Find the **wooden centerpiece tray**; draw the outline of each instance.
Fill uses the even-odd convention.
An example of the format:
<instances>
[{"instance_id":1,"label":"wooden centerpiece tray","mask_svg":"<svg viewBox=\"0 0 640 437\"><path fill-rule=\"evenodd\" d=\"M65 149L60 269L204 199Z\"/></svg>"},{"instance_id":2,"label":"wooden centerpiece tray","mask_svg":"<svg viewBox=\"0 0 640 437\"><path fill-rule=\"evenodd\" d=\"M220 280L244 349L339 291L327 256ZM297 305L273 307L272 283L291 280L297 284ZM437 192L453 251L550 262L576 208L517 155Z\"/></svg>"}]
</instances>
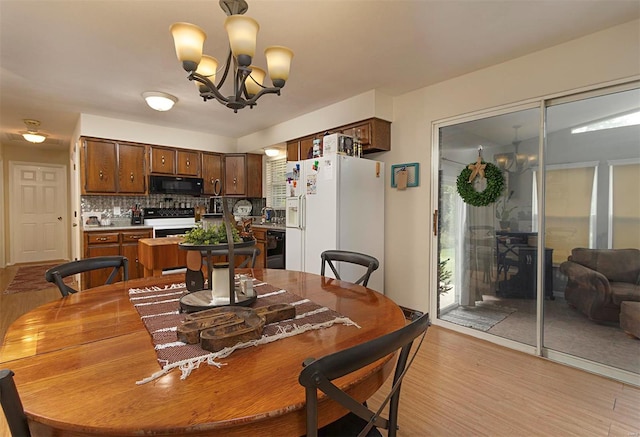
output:
<instances>
[{"instance_id":1,"label":"wooden centerpiece tray","mask_svg":"<svg viewBox=\"0 0 640 437\"><path fill-rule=\"evenodd\" d=\"M205 310L189 314L181 325L177 326L177 335L179 340L189 344L195 344L199 343L202 348L209 351L215 352L238 343L260 339L265 324L271 323L294 318L296 314L295 307L289 304L275 304L254 309L238 306L228 306Z\"/></svg>"}]
</instances>

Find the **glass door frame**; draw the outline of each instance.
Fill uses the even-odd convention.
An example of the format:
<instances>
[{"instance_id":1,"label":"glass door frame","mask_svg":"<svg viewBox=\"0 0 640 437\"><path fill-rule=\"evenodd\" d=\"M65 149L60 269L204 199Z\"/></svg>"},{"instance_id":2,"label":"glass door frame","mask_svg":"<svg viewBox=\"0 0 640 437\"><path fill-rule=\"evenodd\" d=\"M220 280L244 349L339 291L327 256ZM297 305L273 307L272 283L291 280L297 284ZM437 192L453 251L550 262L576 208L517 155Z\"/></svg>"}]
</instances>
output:
<instances>
[{"instance_id":1,"label":"glass door frame","mask_svg":"<svg viewBox=\"0 0 640 437\"><path fill-rule=\"evenodd\" d=\"M438 316L432 318L431 323L468 335L507 347L601 375L640 387L640 375L624 370L544 347L544 283L545 219L546 219L544 198L546 177L545 152L547 140L547 107L625 91L640 88L640 79L630 80L626 80L569 93L552 96L546 96L517 103L434 121L431 124L431 208L433 215L429 261L431 278L430 297L430 313ZM536 345L532 346L512 340L445 321L439 318L438 297L438 266L439 256L438 213L440 182L439 174L441 161L440 150L440 129L446 127L462 123L534 108L538 108L540 112L538 155L539 162L537 170L539 177L537 193L538 223L536 306Z\"/></svg>"}]
</instances>

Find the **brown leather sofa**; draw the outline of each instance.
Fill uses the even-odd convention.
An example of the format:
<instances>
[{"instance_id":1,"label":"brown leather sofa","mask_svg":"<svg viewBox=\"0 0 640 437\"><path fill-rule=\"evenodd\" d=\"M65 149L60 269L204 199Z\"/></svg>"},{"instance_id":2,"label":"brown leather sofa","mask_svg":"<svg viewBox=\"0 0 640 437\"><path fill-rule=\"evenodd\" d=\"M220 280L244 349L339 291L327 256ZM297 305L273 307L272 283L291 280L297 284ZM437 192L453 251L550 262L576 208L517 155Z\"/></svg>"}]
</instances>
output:
<instances>
[{"instance_id":1,"label":"brown leather sofa","mask_svg":"<svg viewBox=\"0 0 640 437\"><path fill-rule=\"evenodd\" d=\"M567 276L567 284L565 290L565 298L568 304L578 309L593 321L600 322L619 322L620 306L623 301L640 301L640 249L598 249L574 248L567 261L560 265L560 271Z\"/></svg>"}]
</instances>

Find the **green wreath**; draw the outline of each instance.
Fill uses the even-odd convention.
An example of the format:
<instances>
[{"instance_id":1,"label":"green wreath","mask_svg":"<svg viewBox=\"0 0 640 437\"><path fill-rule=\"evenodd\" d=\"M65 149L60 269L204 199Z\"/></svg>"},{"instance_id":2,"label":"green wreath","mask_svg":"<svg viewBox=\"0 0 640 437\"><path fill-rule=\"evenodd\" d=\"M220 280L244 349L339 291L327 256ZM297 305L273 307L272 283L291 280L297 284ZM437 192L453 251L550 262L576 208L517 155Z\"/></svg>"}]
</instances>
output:
<instances>
[{"instance_id":1,"label":"green wreath","mask_svg":"<svg viewBox=\"0 0 640 437\"><path fill-rule=\"evenodd\" d=\"M486 206L496 201L501 195L505 185L504 178L501 170L495 165L487 162L484 171L487 182L486 189L480 192L474 190L473 183L468 181L472 171L468 166L462 170L457 179L457 190L464 202L474 206ZM482 161L483 165L486 162ZM476 164L471 162L471 165Z\"/></svg>"}]
</instances>

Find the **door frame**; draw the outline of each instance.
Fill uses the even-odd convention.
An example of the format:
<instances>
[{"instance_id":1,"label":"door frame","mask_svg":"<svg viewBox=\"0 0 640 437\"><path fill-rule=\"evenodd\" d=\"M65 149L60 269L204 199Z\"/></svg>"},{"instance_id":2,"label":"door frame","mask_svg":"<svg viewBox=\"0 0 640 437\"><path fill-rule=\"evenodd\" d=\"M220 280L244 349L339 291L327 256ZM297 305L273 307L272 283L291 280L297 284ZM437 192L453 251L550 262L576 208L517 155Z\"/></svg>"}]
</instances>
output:
<instances>
[{"instance_id":1,"label":"door frame","mask_svg":"<svg viewBox=\"0 0 640 437\"><path fill-rule=\"evenodd\" d=\"M12 175L14 170L18 166L35 166L53 168L62 170L64 179L62 185L64 192L64 201L62 218L62 230L63 234L62 239L63 248L62 252L65 258L68 258L69 246L68 240L69 236L68 225L69 221L68 214L68 179L67 166L60 164L52 164L39 162L9 161L9 175ZM10 247L8 265L12 265L16 264L17 256L15 252L14 235L12 231L15 227L17 220L16 214L17 208L13 208L17 205L18 200L14 195L15 183L12 177L9 177L8 195L9 215L8 229L10 235L8 243Z\"/></svg>"}]
</instances>

